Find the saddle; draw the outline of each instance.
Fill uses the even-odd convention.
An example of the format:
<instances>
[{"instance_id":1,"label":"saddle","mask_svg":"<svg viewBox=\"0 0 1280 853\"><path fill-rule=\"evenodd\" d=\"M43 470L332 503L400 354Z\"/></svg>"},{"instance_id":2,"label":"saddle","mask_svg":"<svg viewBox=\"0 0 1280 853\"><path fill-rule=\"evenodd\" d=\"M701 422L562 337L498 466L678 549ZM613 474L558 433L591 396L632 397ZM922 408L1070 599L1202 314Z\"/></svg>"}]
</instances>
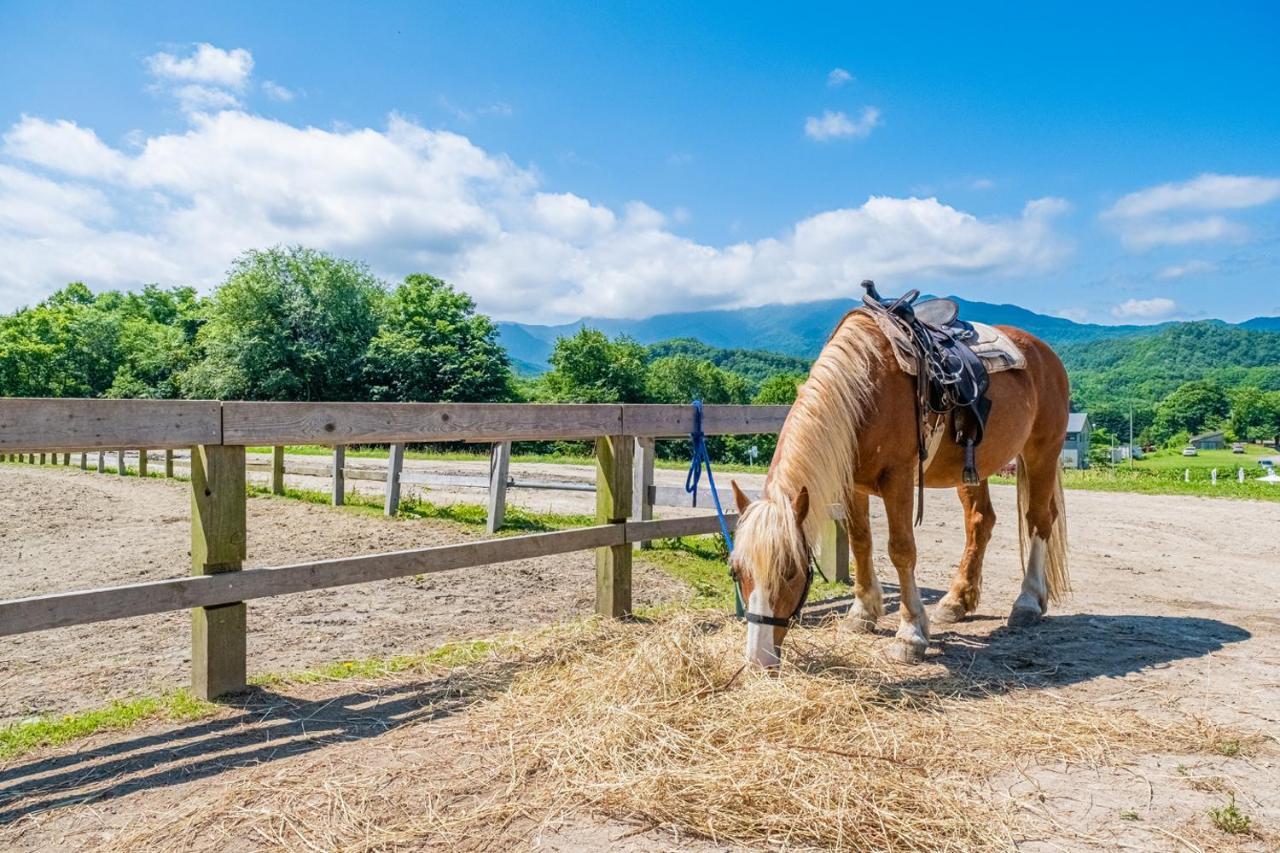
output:
<instances>
[{"instance_id":1,"label":"saddle","mask_svg":"<svg viewBox=\"0 0 1280 853\"><path fill-rule=\"evenodd\" d=\"M958 306L953 300L938 298L920 301L918 289L891 300L881 297L872 281L864 281L864 310L871 314L888 336L905 371L916 377L916 427L919 459L916 525L923 520L925 466L932 454L925 434L932 414L941 426L948 425L954 441L964 449L963 482L970 485L979 484L975 450L982 442L992 402L987 398L990 370L1022 367L1022 356L1006 339L1001 347L999 332L985 336L971 323L960 319ZM983 355L974 349L982 343Z\"/></svg>"}]
</instances>

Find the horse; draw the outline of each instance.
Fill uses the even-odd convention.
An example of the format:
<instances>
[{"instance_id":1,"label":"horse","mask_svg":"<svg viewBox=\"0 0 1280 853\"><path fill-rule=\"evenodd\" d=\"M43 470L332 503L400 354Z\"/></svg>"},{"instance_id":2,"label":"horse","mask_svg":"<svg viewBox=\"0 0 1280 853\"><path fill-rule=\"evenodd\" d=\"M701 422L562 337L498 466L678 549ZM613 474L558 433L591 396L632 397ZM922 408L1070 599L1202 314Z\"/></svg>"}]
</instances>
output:
<instances>
[{"instance_id":1,"label":"horse","mask_svg":"<svg viewBox=\"0 0 1280 853\"><path fill-rule=\"evenodd\" d=\"M881 587L872 567L869 497L881 497L888 523L888 553L899 577L901 626L885 654L906 665L924 660L931 624L914 577L917 558L913 518L920 454L915 378L897 364L890 340L865 310L854 310L841 321L821 351L784 422L761 496L751 502L734 481L731 485L739 513L730 568L748 612L747 660L772 671L780 665L783 638L800 613L812 578L811 561L830 507L843 504L856 570L848 622L855 631L872 632L884 611ZM1065 509L1058 464L1069 412L1069 387L1065 366L1048 345L1023 329L997 326L1025 357L1025 367L990 374L991 407L982 443L976 448L977 483L964 483L964 451L958 443L943 440L932 452L923 476L927 488L956 488L965 513L966 546L948 591L932 612L936 623L956 623L975 611L980 597L983 559L996 519L989 492L989 477L1016 458L1020 553L1024 579L1007 621L1012 630L1035 624L1068 590Z\"/></svg>"}]
</instances>

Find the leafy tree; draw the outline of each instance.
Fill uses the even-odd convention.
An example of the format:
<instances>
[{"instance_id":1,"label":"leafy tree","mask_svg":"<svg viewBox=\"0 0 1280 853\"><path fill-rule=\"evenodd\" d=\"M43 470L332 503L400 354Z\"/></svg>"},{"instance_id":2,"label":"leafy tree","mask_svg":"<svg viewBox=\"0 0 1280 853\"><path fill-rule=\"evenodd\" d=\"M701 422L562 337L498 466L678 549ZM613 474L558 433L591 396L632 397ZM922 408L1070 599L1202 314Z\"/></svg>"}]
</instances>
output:
<instances>
[{"instance_id":1,"label":"leafy tree","mask_svg":"<svg viewBox=\"0 0 1280 853\"><path fill-rule=\"evenodd\" d=\"M720 369L709 361L701 360L685 355L674 355L657 359L648 366L645 379L646 398L652 403L689 403L697 399L709 404L744 403L749 399L746 380L736 374Z\"/></svg>"},{"instance_id":2,"label":"leafy tree","mask_svg":"<svg viewBox=\"0 0 1280 853\"><path fill-rule=\"evenodd\" d=\"M512 398L512 379L508 355L498 342L497 326L486 316L476 313L474 301L441 280L423 273L408 276L389 298L382 327L368 346L365 369L371 400L414 401L447 401L470 402L506 400Z\"/></svg>"},{"instance_id":3,"label":"leafy tree","mask_svg":"<svg viewBox=\"0 0 1280 853\"><path fill-rule=\"evenodd\" d=\"M1158 404L1153 430L1157 440L1166 439L1173 434L1184 431L1193 435L1216 426L1225 420L1230 412L1230 404L1227 396L1220 387L1209 381L1202 380L1184 384Z\"/></svg>"},{"instance_id":4,"label":"leafy tree","mask_svg":"<svg viewBox=\"0 0 1280 853\"><path fill-rule=\"evenodd\" d=\"M799 385L805 381L805 375L797 373L783 373L768 377L761 385L752 402L761 405L789 405L795 402Z\"/></svg>"},{"instance_id":5,"label":"leafy tree","mask_svg":"<svg viewBox=\"0 0 1280 853\"><path fill-rule=\"evenodd\" d=\"M386 297L385 286L362 264L301 247L277 248L248 252L235 261L229 277L212 298L207 321L197 337L207 356L184 376L184 389L191 396L231 399L288 400L351 400L368 398L364 377L365 353L378 330L380 309Z\"/></svg>"},{"instance_id":6,"label":"leafy tree","mask_svg":"<svg viewBox=\"0 0 1280 853\"><path fill-rule=\"evenodd\" d=\"M600 330L583 327L575 335L558 337L549 360L553 368L542 379L543 395L554 401L592 403L645 402L645 347L625 335L611 340Z\"/></svg>"},{"instance_id":7,"label":"leafy tree","mask_svg":"<svg viewBox=\"0 0 1280 853\"><path fill-rule=\"evenodd\" d=\"M1275 436L1280 429L1280 392L1265 393L1257 388L1249 386L1232 389L1229 395L1231 408L1230 419L1230 427L1233 434L1238 440L1247 441Z\"/></svg>"}]
</instances>

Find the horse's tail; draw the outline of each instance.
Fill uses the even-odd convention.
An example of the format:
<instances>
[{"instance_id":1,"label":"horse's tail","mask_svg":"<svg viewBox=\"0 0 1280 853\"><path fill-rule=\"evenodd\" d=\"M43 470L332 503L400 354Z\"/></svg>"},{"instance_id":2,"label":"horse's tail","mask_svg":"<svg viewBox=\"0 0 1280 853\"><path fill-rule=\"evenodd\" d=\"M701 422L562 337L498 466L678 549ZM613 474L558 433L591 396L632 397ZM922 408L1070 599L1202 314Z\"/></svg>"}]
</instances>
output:
<instances>
[{"instance_id":1,"label":"horse's tail","mask_svg":"<svg viewBox=\"0 0 1280 853\"><path fill-rule=\"evenodd\" d=\"M1054 478L1053 505L1050 510L1053 520L1048 540L1045 567L1045 578L1049 600L1057 604L1070 589L1070 582L1068 570L1065 501L1061 474L1056 464L1052 469ZM1020 561L1025 571L1027 555L1030 544L1030 533L1027 518L1030 499L1029 471L1023 456L1018 456L1016 486L1018 510Z\"/></svg>"}]
</instances>

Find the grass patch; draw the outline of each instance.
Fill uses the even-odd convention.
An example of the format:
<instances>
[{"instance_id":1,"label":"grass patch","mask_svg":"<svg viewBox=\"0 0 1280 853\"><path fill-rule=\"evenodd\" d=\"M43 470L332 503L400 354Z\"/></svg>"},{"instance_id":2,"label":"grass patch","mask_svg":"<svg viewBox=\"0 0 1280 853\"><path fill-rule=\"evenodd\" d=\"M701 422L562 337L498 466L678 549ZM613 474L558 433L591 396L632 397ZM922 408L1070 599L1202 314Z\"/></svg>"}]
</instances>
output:
<instances>
[{"instance_id":1,"label":"grass patch","mask_svg":"<svg viewBox=\"0 0 1280 853\"><path fill-rule=\"evenodd\" d=\"M1209 814L1211 820L1215 827L1225 833L1233 835L1241 835L1250 833L1252 825L1252 819L1240 811L1236 803L1236 795L1232 794L1228 803L1220 807L1210 809Z\"/></svg>"},{"instance_id":2,"label":"grass patch","mask_svg":"<svg viewBox=\"0 0 1280 853\"><path fill-rule=\"evenodd\" d=\"M187 691L179 690L156 697L114 701L106 707L51 718L44 717L12 724L0 731L0 760L13 758L37 748L58 745L100 732L125 729L143 721L155 719L186 721L198 719L214 713L220 706L196 698Z\"/></svg>"},{"instance_id":3,"label":"grass patch","mask_svg":"<svg viewBox=\"0 0 1280 853\"><path fill-rule=\"evenodd\" d=\"M288 684L309 684L357 679L369 680L426 668L451 669L483 661L511 642L509 638L449 642L423 653L343 661L297 672L282 674L274 673L250 678L250 684L261 687Z\"/></svg>"},{"instance_id":4,"label":"grass patch","mask_svg":"<svg viewBox=\"0 0 1280 853\"><path fill-rule=\"evenodd\" d=\"M687 606L697 610L732 611L734 604L733 583L728 573L727 556L721 535L716 534L669 539L654 540L650 549L637 552L636 558L654 566L689 586L692 594ZM810 602L851 594L851 587L847 584L824 580L816 575L810 593ZM672 604L642 609L641 615L651 615L671 609Z\"/></svg>"}]
</instances>

